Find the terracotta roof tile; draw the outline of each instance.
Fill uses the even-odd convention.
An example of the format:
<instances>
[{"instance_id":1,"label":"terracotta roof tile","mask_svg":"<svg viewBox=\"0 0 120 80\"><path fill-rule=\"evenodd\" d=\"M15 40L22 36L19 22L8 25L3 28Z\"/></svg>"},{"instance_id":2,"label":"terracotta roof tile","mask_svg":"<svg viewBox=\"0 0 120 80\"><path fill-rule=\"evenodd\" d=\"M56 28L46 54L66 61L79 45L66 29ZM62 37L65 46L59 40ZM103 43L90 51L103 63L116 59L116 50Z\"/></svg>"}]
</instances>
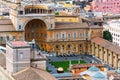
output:
<instances>
[{"instance_id":1,"label":"terracotta roof tile","mask_svg":"<svg viewBox=\"0 0 120 80\"><path fill-rule=\"evenodd\" d=\"M0 19L0 31L15 31L15 29L10 19Z\"/></svg>"},{"instance_id":2,"label":"terracotta roof tile","mask_svg":"<svg viewBox=\"0 0 120 80\"><path fill-rule=\"evenodd\" d=\"M55 25L55 29L76 29L85 28L89 28L89 26L85 23L73 23L65 22L67 23L60 22L56 22Z\"/></svg>"},{"instance_id":3,"label":"terracotta roof tile","mask_svg":"<svg viewBox=\"0 0 120 80\"><path fill-rule=\"evenodd\" d=\"M13 25L0 25L0 31L15 31L15 27L14 29Z\"/></svg>"},{"instance_id":4,"label":"terracotta roof tile","mask_svg":"<svg viewBox=\"0 0 120 80\"><path fill-rule=\"evenodd\" d=\"M12 23L11 19L0 19L0 25L5 25L12 24Z\"/></svg>"},{"instance_id":5,"label":"terracotta roof tile","mask_svg":"<svg viewBox=\"0 0 120 80\"><path fill-rule=\"evenodd\" d=\"M115 45L115 44L112 43L102 38L98 37L94 38L90 41L103 47L104 47L104 48L109 50L117 54L120 54L120 47Z\"/></svg>"},{"instance_id":6,"label":"terracotta roof tile","mask_svg":"<svg viewBox=\"0 0 120 80\"><path fill-rule=\"evenodd\" d=\"M13 76L15 79L16 80L58 80L52 76L52 75L45 71L40 69L30 67L28 68L23 70L17 73L13 74Z\"/></svg>"},{"instance_id":7,"label":"terracotta roof tile","mask_svg":"<svg viewBox=\"0 0 120 80\"><path fill-rule=\"evenodd\" d=\"M89 64L77 64L72 66L72 68L76 68L89 67L95 66L98 67L105 67L103 66L105 65L96 63L93 63Z\"/></svg>"},{"instance_id":8,"label":"terracotta roof tile","mask_svg":"<svg viewBox=\"0 0 120 80\"><path fill-rule=\"evenodd\" d=\"M30 46L27 42L23 41L13 41L6 43L12 47L30 47Z\"/></svg>"},{"instance_id":9,"label":"terracotta roof tile","mask_svg":"<svg viewBox=\"0 0 120 80\"><path fill-rule=\"evenodd\" d=\"M74 23L76 22L71 23L67 22L56 22L55 25L55 29L75 29L88 28L104 28L101 26L95 25L91 25L89 27L87 23L76 23L78 22Z\"/></svg>"},{"instance_id":10,"label":"terracotta roof tile","mask_svg":"<svg viewBox=\"0 0 120 80\"><path fill-rule=\"evenodd\" d=\"M90 28L99 28L103 29L103 26L93 25L91 25Z\"/></svg>"}]
</instances>

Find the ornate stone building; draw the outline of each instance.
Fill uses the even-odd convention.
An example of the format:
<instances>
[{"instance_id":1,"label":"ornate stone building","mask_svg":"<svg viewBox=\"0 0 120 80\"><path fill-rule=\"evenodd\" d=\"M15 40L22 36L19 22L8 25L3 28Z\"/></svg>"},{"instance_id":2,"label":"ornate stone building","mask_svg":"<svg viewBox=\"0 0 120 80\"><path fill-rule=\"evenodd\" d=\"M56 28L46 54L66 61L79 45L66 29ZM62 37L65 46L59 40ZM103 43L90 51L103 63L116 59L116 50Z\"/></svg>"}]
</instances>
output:
<instances>
[{"instance_id":1,"label":"ornate stone building","mask_svg":"<svg viewBox=\"0 0 120 80\"><path fill-rule=\"evenodd\" d=\"M79 15L67 16L56 16L55 18L54 12L54 8L52 4L53 3L49 4L42 2L42 5L40 1L36 2L38 3L32 2L29 4L23 4L23 2L20 3L19 2L14 2L20 4L16 4L12 5L12 3L9 3L8 7L9 6L11 7L10 11L10 15L9 18L11 19L6 19L11 22L9 23L5 23L5 21L3 26L1 21L1 29L4 26L9 24L13 30L8 30L8 33L11 33L13 37L11 39L9 35L4 32L5 33L5 37L4 35L1 36L1 42L7 40L10 38L9 40L20 40L31 41L34 39L37 45L38 43L40 48L40 49L44 50L48 52L52 52L60 54L69 53L86 53L87 41L91 39L91 36L98 36L103 37L101 36L102 32L102 26L100 26L90 25L86 22L83 23L81 18ZM5 3L3 0L4 4L6 4L8 3ZM1 43L4 44L5 44L5 42ZM0 20L3 21L4 19ZM1 32L3 31L1 31L0 34L2 34ZM8 28L10 28L9 25ZM6 30L8 29L6 28L5 28ZM98 35L99 34L101 35Z\"/></svg>"},{"instance_id":2,"label":"ornate stone building","mask_svg":"<svg viewBox=\"0 0 120 80\"><path fill-rule=\"evenodd\" d=\"M77 15L69 16L55 16L54 13L54 8L52 4L44 3L44 0L42 3L38 1L36 4L36 2L32 2L29 4L24 4L24 2L19 3L19 1L14 4L12 3L7 3L3 1L3 4L5 4L9 6L10 8L10 14L9 18L4 18L0 20L0 44L4 44L8 41L19 40L24 40L30 42L35 39L35 43L38 44L39 44L40 49L47 51L48 53L67 54L81 54L79 53L86 54L91 54L102 60L104 62L108 64L117 69L119 66L119 60L120 54L119 56L120 49L114 45L109 42L108 42L103 39L102 38L102 32L103 28L101 24L102 24L102 20L101 20L81 19L81 16ZM32 70L36 71L33 69L32 69Z\"/></svg>"},{"instance_id":3,"label":"ornate stone building","mask_svg":"<svg viewBox=\"0 0 120 80\"><path fill-rule=\"evenodd\" d=\"M93 39L92 39L90 44L88 44L89 49L88 47L88 49L89 53L100 59L101 61L107 64L108 64L116 69L118 69L120 64L120 58L119 60L120 54L119 56L120 50L119 52L120 48L120 47L115 45L108 41L98 37L97 37Z\"/></svg>"}]
</instances>

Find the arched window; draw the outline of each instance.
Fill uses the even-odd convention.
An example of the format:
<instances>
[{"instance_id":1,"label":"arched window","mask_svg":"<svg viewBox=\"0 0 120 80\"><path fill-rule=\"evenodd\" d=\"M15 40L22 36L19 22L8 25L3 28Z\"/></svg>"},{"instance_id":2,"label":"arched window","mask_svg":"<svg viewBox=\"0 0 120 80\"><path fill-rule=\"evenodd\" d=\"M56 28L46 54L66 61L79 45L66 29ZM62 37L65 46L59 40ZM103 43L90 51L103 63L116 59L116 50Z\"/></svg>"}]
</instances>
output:
<instances>
[{"instance_id":1,"label":"arched window","mask_svg":"<svg viewBox=\"0 0 120 80\"><path fill-rule=\"evenodd\" d=\"M20 24L18 28L21 29L22 28Z\"/></svg>"},{"instance_id":2,"label":"arched window","mask_svg":"<svg viewBox=\"0 0 120 80\"><path fill-rule=\"evenodd\" d=\"M69 48L72 46L68 45L68 49Z\"/></svg>"},{"instance_id":3,"label":"arched window","mask_svg":"<svg viewBox=\"0 0 120 80\"><path fill-rule=\"evenodd\" d=\"M80 44L79 47L82 48L82 44Z\"/></svg>"},{"instance_id":4,"label":"arched window","mask_svg":"<svg viewBox=\"0 0 120 80\"><path fill-rule=\"evenodd\" d=\"M56 45L56 48L59 48L59 45Z\"/></svg>"}]
</instances>

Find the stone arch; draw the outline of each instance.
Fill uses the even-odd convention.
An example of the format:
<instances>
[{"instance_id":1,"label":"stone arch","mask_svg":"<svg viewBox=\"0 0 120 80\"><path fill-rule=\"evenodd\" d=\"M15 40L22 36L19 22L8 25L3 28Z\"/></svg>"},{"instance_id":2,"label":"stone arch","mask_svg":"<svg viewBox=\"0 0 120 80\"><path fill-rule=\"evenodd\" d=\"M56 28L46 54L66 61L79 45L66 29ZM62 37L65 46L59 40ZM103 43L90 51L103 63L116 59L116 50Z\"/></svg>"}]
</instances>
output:
<instances>
[{"instance_id":1,"label":"stone arch","mask_svg":"<svg viewBox=\"0 0 120 80\"><path fill-rule=\"evenodd\" d=\"M85 43L78 43L77 48L78 46L78 51L80 54L84 52L84 49L83 51L84 48L83 49L84 44Z\"/></svg>"},{"instance_id":2,"label":"stone arch","mask_svg":"<svg viewBox=\"0 0 120 80\"><path fill-rule=\"evenodd\" d=\"M46 25L46 26L48 30L48 25L46 20L43 19L45 18L36 18L32 17L34 18L30 18L26 20L23 24L23 30L25 30L25 28L28 22L33 21L31 20L37 19L43 21Z\"/></svg>"},{"instance_id":3,"label":"stone arch","mask_svg":"<svg viewBox=\"0 0 120 80\"><path fill-rule=\"evenodd\" d=\"M30 42L34 39L37 44L38 42L38 44L40 47L40 49L45 50L46 48L47 34L47 28L46 24L43 20L39 19L33 19L29 21L28 21L24 28L25 32L25 40Z\"/></svg>"},{"instance_id":4,"label":"stone arch","mask_svg":"<svg viewBox=\"0 0 120 80\"><path fill-rule=\"evenodd\" d=\"M66 43L65 47L67 55L68 54L72 54L73 50L73 43L69 42L67 43Z\"/></svg>"},{"instance_id":5,"label":"stone arch","mask_svg":"<svg viewBox=\"0 0 120 80\"><path fill-rule=\"evenodd\" d=\"M120 69L120 60L118 60L118 69Z\"/></svg>"}]
</instances>

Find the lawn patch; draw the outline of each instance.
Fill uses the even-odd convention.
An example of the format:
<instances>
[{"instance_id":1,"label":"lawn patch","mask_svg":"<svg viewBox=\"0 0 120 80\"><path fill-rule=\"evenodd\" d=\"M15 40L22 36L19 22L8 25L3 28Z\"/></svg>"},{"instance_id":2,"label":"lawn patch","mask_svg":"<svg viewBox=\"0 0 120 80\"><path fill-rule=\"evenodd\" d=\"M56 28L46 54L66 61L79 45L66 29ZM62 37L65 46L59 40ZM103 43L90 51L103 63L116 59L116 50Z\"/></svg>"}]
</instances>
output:
<instances>
[{"instance_id":1,"label":"lawn patch","mask_svg":"<svg viewBox=\"0 0 120 80\"><path fill-rule=\"evenodd\" d=\"M50 64L54 65L56 69L57 68L62 67L66 73L67 72L68 72L69 65L69 61L58 61L60 62L57 61L55 62L50 62ZM71 61L71 64L78 64L79 62L78 60L75 60ZM80 65L81 64L87 63L83 60L80 60Z\"/></svg>"}]
</instances>

